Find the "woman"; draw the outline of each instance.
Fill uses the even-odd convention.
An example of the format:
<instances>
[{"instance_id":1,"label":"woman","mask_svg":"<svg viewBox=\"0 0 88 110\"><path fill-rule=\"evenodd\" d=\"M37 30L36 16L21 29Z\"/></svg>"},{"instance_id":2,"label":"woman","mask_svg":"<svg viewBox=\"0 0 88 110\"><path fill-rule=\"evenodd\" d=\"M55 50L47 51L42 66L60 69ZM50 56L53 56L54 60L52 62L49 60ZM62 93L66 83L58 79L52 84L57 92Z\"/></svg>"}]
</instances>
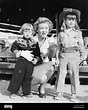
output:
<instances>
[{"instance_id":1,"label":"woman","mask_svg":"<svg viewBox=\"0 0 88 110\"><path fill-rule=\"evenodd\" d=\"M21 87L22 87L23 95L23 97L27 97L27 98L31 97L30 93L31 87L31 80L34 68L34 66L39 60L40 58L41 60L40 55L40 50L38 44L35 40L33 40L34 29L32 25L30 23L26 23L22 25L20 31L20 32L23 36L24 37L20 38L13 43L11 47L11 50L15 55L17 59L17 60L13 74L12 78L9 85L8 90L10 93L10 98L15 98L17 95L18 91L20 88Z\"/></svg>"},{"instance_id":2,"label":"woman","mask_svg":"<svg viewBox=\"0 0 88 110\"><path fill-rule=\"evenodd\" d=\"M39 93L39 97L43 98L44 96L45 98L45 86L46 82L47 82L54 72L54 68L52 63L53 62L49 60L52 59L54 57L55 53L55 47L54 49L50 49L51 44L48 35L52 29L53 28L53 24L48 18L44 17L39 17L35 23L34 22L34 27L37 34L34 38L39 44L41 55L42 59L43 63L42 61L43 66L41 65L38 66L41 68L40 71L41 69L42 71L42 68L45 68L43 72L41 73L42 72L38 72L38 74L35 74L35 76L39 82L40 84L39 89L38 87ZM54 43L53 41L52 45Z\"/></svg>"}]
</instances>

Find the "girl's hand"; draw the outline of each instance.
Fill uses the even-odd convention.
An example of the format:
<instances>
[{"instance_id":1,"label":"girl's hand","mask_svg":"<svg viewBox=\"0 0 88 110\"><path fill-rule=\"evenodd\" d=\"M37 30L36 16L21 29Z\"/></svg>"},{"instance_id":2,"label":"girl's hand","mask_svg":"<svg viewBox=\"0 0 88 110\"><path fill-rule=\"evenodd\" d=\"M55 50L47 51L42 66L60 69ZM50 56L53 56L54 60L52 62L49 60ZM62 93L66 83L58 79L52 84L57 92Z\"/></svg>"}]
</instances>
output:
<instances>
[{"instance_id":1,"label":"girl's hand","mask_svg":"<svg viewBox=\"0 0 88 110\"><path fill-rule=\"evenodd\" d=\"M32 61L34 57L34 54L33 56L32 51L26 50L27 51L22 51L21 54L21 56L28 60L28 61Z\"/></svg>"},{"instance_id":2,"label":"girl's hand","mask_svg":"<svg viewBox=\"0 0 88 110\"><path fill-rule=\"evenodd\" d=\"M59 59L55 59L57 60L55 61L56 65L59 65Z\"/></svg>"}]
</instances>

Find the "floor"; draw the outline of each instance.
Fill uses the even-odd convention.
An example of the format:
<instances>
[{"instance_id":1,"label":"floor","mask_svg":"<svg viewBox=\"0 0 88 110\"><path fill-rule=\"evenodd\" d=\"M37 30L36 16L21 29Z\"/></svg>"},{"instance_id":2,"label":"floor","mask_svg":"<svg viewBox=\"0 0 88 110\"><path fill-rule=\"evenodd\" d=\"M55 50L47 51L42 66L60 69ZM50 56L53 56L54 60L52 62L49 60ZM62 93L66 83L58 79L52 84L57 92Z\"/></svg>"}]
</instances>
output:
<instances>
[{"instance_id":1,"label":"floor","mask_svg":"<svg viewBox=\"0 0 88 110\"><path fill-rule=\"evenodd\" d=\"M52 85L48 84L46 86L46 94L47 94L46 98L39 98L37 89L38 87L38 85L34 86L32 86L31 91L33 93L33 97L31 98L24 98L19 95L14 99L11 99L9 96L9 92L7 90L9 83L9 81L0 81L0 103L75 103L71 101L70 98L70 84L65 84L65 90L64 97L62 99L58 100L54 100L53 97L57 94L52 90L54 89L54 85L50 86ZM76 103L88 103L88 85L80 85L80 91L78 95L77 96L77 97L79 101L79 102ZM21 91L21 89L19 92L20 95Z\"/></svg>"}]
</instances>

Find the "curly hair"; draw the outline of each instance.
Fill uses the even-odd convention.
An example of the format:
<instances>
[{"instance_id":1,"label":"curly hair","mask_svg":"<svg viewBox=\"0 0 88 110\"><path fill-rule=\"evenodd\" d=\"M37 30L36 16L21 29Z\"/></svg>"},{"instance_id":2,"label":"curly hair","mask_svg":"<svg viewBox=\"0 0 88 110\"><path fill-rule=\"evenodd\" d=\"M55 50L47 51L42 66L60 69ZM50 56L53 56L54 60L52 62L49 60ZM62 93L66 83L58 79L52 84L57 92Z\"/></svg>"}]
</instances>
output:
<instances>
[{"instance_id":1,"label":"curly hair","mask_svg":"<svg viewBox=\"0 0 88 110\"><path fill-rule=\"evenodd\" d=\"M34 28L37 33L38 27L38 25L42 23L48 23L49 27L49 31L51 31L53 27L53 25L52 20L51 22L48 18L44 17L39 17L35 23L34 24Z\"/></svg>"}]
</instances>

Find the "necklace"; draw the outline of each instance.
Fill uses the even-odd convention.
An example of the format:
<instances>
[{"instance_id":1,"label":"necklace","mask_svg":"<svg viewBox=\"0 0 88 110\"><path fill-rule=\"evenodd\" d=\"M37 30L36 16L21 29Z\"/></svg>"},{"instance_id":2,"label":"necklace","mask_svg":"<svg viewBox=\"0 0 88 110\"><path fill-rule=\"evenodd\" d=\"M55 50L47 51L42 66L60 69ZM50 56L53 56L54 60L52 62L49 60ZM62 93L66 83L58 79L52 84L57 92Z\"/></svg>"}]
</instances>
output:
<instances>
[{"instance_id":1,"label":"necklace","mask_svg":"<svg viewBox=\"0 0 88 110\"><path fill-rule=\"evenodd\" d=\"M47 39L45 38L42 40L37 42L39 42L39 47L41 47L45 41Z\"/></svg>"}]
</instances>

